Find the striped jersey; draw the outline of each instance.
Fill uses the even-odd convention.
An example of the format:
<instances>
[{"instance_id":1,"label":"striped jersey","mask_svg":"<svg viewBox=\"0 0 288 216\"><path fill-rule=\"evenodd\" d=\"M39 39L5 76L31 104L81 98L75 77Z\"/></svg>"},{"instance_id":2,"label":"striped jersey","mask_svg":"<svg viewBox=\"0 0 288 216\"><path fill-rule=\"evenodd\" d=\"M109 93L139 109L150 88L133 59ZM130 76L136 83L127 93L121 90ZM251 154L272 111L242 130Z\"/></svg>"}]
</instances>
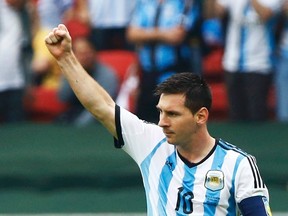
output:
<instances>
[{"instance_id":1,"label":"striped jersey","mask_svg":"<svg viewBox=\"0 0 288 216\"><path fill-rule=\"evenodd\" d=\"M233 145L228 143L221 139L216 140L214 148L211 151L203 160L195 164L188 163L177 151L175 147L167 142L164 134L159 126L141 121L138 117L116 105L116 127L118 139L115 143L116 147L121 147L135 160L141 170L146 196L148 215L173 216L187 215L200 216L224 215L235 216L239 214L238 204L245 199L250 197L257 196L263 197L264 202L268 203L268 191L259 173L254 157L246 153Z\"/></svg>"},{"instance_id":2,"label":"striped jersey","mask_svg":"<svg viewBox=\"0 0 288 216\"><path fill-rule=\"evenodd\" d=\"M237 71L246 72L256 72L267 73L271 71L274 65L274 59L273 55L275 46L274 28L277 21L275 15L267 21L263 22L254 8L250 0L217 0L217 2L225 8L229 14L229 19L226 37L225 53L224 54L223 65L226 71L233 72ZM275 14L280 10L282 0L258 0L259 3L268 8Z\"/></svg>"},{"instance_id":3,"label":"striped jersey","mask_svg":"<svg viewBox=\"0 0 288 216\"><path fill-rule=\"evenodd\" d=\"M200 18L200 9L195 0L180 0L182 1L169 0L163 1L159 6L159 0L139 0L135 8L130 24L131 26L138 27L145 29L150 29L156 26L160 29L172 29L177 26L182 25L188 33L192 29ZM145 43L138 47L138 54L141 66L146 71L155 71L155 70L174 73L175 69L174 67L178 65L180 60L186 61L190 61L191 49L187 41L185 41L178 46L173 46L166 43Z\"/></svg>"}]
</instances>

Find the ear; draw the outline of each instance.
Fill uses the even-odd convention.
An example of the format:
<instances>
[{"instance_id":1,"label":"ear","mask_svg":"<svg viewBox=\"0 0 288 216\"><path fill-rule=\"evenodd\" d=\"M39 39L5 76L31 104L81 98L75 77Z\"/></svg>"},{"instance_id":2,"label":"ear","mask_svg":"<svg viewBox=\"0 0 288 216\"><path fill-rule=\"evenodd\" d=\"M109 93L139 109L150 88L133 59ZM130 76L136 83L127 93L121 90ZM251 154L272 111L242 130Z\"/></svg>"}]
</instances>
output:
<instances>
[{"instance_id":1,"label":"ear","mask_svg":"<svg viewBox=\"0 0 288 216\"><path fill-rule=\"evenodd\" d=\"M208 120L209 114L209 112L206 107L201 107L203 108L200 108L196 114L196 120L197 124L206 124Z\"/></svg>"}]
</instances>

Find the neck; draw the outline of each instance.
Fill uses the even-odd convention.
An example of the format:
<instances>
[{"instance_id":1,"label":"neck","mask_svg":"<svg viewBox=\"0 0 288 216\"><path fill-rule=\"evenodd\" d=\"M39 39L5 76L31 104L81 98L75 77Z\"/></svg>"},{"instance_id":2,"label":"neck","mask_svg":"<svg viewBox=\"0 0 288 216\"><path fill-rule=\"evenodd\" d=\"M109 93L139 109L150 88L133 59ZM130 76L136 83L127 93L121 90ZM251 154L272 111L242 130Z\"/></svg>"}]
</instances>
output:
<instances>
[{"instance_id":1,"label":"neck","mask_svg":"<svg viewBox=\"0 0 288 216\"><path fill-rule=\"evenodd\" d=\"M203 136L199 136L196 138L192 139L190 143L188 145L184 146L177 146L178 153L187 160L192 163L197 163L199 162L206 157L213 148L215 144L215 139L209 135L208 131L207 133L203 134Z\"/></svg>"}]
</instances>

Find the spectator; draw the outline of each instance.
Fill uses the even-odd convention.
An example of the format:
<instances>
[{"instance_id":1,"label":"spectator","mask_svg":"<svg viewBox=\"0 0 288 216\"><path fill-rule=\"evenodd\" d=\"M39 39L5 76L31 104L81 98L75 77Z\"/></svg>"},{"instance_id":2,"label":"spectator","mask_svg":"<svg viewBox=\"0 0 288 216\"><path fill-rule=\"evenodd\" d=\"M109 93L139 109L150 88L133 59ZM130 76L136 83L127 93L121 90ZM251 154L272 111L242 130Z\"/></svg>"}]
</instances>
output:
<instances>
[{"instance_id":1,"label":"spectator","mask_svg":"<svg viewBox=\"0 0 288 216\"><path fill-rule=\"evenodd\" d=\"M34 85L44 86L43 87L57 90L59 88L61 75L60 74L60 70L57 65L55 61L47 50L44 43L43 44L43 39L48 32L55 26L66 21L70 15L73 8L74 0L38 0L36 7L37 9L37 17L38 21L35 34L33 40L33 45L34 55L32 63L32 68L33 74L32 81Z\"/></svg>"},{"instance_id":2,"label":"spectator","mask_svg":"<svg viewBox=\"0 0 288 216\"><path fill-rule=\"evenodd\" d=\"M230 119L236 121L263 121L268 119L268 105L267 98L271 86L274 67L273 62L273 56L275 49L275 40L273 36L275 20L280 7L281 0L239 0L235 1L231 0L216 0L216 11L221 17L227 12L229 17L226 38L226 42L224 54L223 65L225 72L225 77L229 103L230 107Z\"/></svg>"},{"instance_id":3,"label":"spectator","mask_svg":"<svg viewBox=\"0 0 288 216\"><path fill-rule=\"evenodd\" d=\"M117 95L119 86L119 81L116 72L110 68L104 65L97 61L96 56L96 51L93 46L91 42L86 37L80 37L75 39L73 45L75 55L86 71L96 80L97 80L110 95L111 97L115 99ZM67 81L63 78L59 91L59 98L64 102L69 102L70 106L69 110L59 117L57 121L64 123L72 123L78 126L84 126L90 123L95 122L93 116L86 110L84 108L78 100L69 85Z\"/></svg>"},{"instance_id":4,"label":"spectator","mask_svg":"<svg viewBox=\"0 0 288 216\"><path fill-rule=\"evenodd\" d=\"M133 11L137 0L87 0L89 10L90 14L92 33L93 41L98 51L102 50L117 49L132 49L131 45L127 43L125 34L127 26L131 18L132 11Z\"/></svg>"},{"instance_id":5,"label":"spectator","mask_svg":"<svg viewBox=\"0 0 288 216\"><path fill-rule=\"evenodd\" d=\"M0 0L0 66L1 64L0 73L0 119L4 122L16 122L25 120L25 113L23 105L23 100L26 87L26 82L25 78L27 74L24 73L28 71L24 67L24 59L26 62L27 55L23 55L28 50L29 45L30 23L29 16L27 16L27 0ZM28 56L30 56L31 52L27 52Z\"/></svg>"},{"instance_id":6,"label":"spectator","mask_svg":"<svg viewBox=\"0 0 288 216\"><path fill-rule=\"evenodd\" d=\"M156 122L158 118L158 114L156 107L157 99L153 97L153 91L156 85L174 73L192 70L191 63L191 59L192 53L188 39L189 33L199 17L199 7L194 3L197 1L183 1L177 0L173 1L151 0L146 1L139 1L134 13L130 24L127 31L127 36L128 40L136 45L138 54L141 73L140 90L138 101L136 107L136 112L139 117L147 121Z\"/></svg>"},{"instance_id":7,"label":"spectator","mask_svg":"<svg viewBox=\"0 0 288 216\"><path fill-rule=\"evenodd\" d=\"M206 45L204 40L203 35L202 27L206 20L207 19L206 14L207 9L206 8L206 1L208 0L194 0L193 3L193 7L198 8L198 14L199 14L193 25L193 26L188 33L188 43L191 49L191 54L190 59L191 63L191 71L200 75L203 73L203 68L202 61L203 57L205 54ZM187 0L188 2L192 0Z\"/></svg>"},{"instance_id":8,"label":"spectator","mask_svg":"<svg viewBox=\"0 0 288 216\"><path fill-rule=\"evenodd\" d=\"M279 51L279 56L275 80L276 100L277 101L276 106L276 114L277 120L281 121L282 122L288 122L288 84L287 86L288 80L288 17L287 19L288 13L288 1L286 0L285 0L283 6L283 12L284 18L281 34L280 44Z\"/></svg>"}]
</instances>

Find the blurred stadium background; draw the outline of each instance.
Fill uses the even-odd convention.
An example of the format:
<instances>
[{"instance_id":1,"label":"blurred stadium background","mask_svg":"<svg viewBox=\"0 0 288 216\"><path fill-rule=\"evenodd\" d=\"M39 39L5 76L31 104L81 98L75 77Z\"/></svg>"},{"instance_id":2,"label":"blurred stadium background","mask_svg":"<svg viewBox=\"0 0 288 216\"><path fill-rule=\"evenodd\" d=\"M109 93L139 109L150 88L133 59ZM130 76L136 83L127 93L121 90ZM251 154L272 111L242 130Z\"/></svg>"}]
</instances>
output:
<instances>
[{"instance_id":1,"label":"blurred stadium background","mask_svg":"<svg viewBox=\"0 0 288 216\"><path fill-rule=\"evenodd\" d=\"M138 168L131 158L122 151L113 148L113 139L103 127L97 124L87 127L78 128L67 125L32 123L15 124L0 125L0 215L26 215L63 216L70 215L77 216L84 215L89 216L108 215L112 216L133 215L145 215L146 206L141 177ZM288 216L288 125L273 122L254 124L219 122L215 121L208 124L211 134L215 137L222 138L234 144L256 156L261 173L270 191L271 207L274 216Z\"/></svg>"}]
</instances>

